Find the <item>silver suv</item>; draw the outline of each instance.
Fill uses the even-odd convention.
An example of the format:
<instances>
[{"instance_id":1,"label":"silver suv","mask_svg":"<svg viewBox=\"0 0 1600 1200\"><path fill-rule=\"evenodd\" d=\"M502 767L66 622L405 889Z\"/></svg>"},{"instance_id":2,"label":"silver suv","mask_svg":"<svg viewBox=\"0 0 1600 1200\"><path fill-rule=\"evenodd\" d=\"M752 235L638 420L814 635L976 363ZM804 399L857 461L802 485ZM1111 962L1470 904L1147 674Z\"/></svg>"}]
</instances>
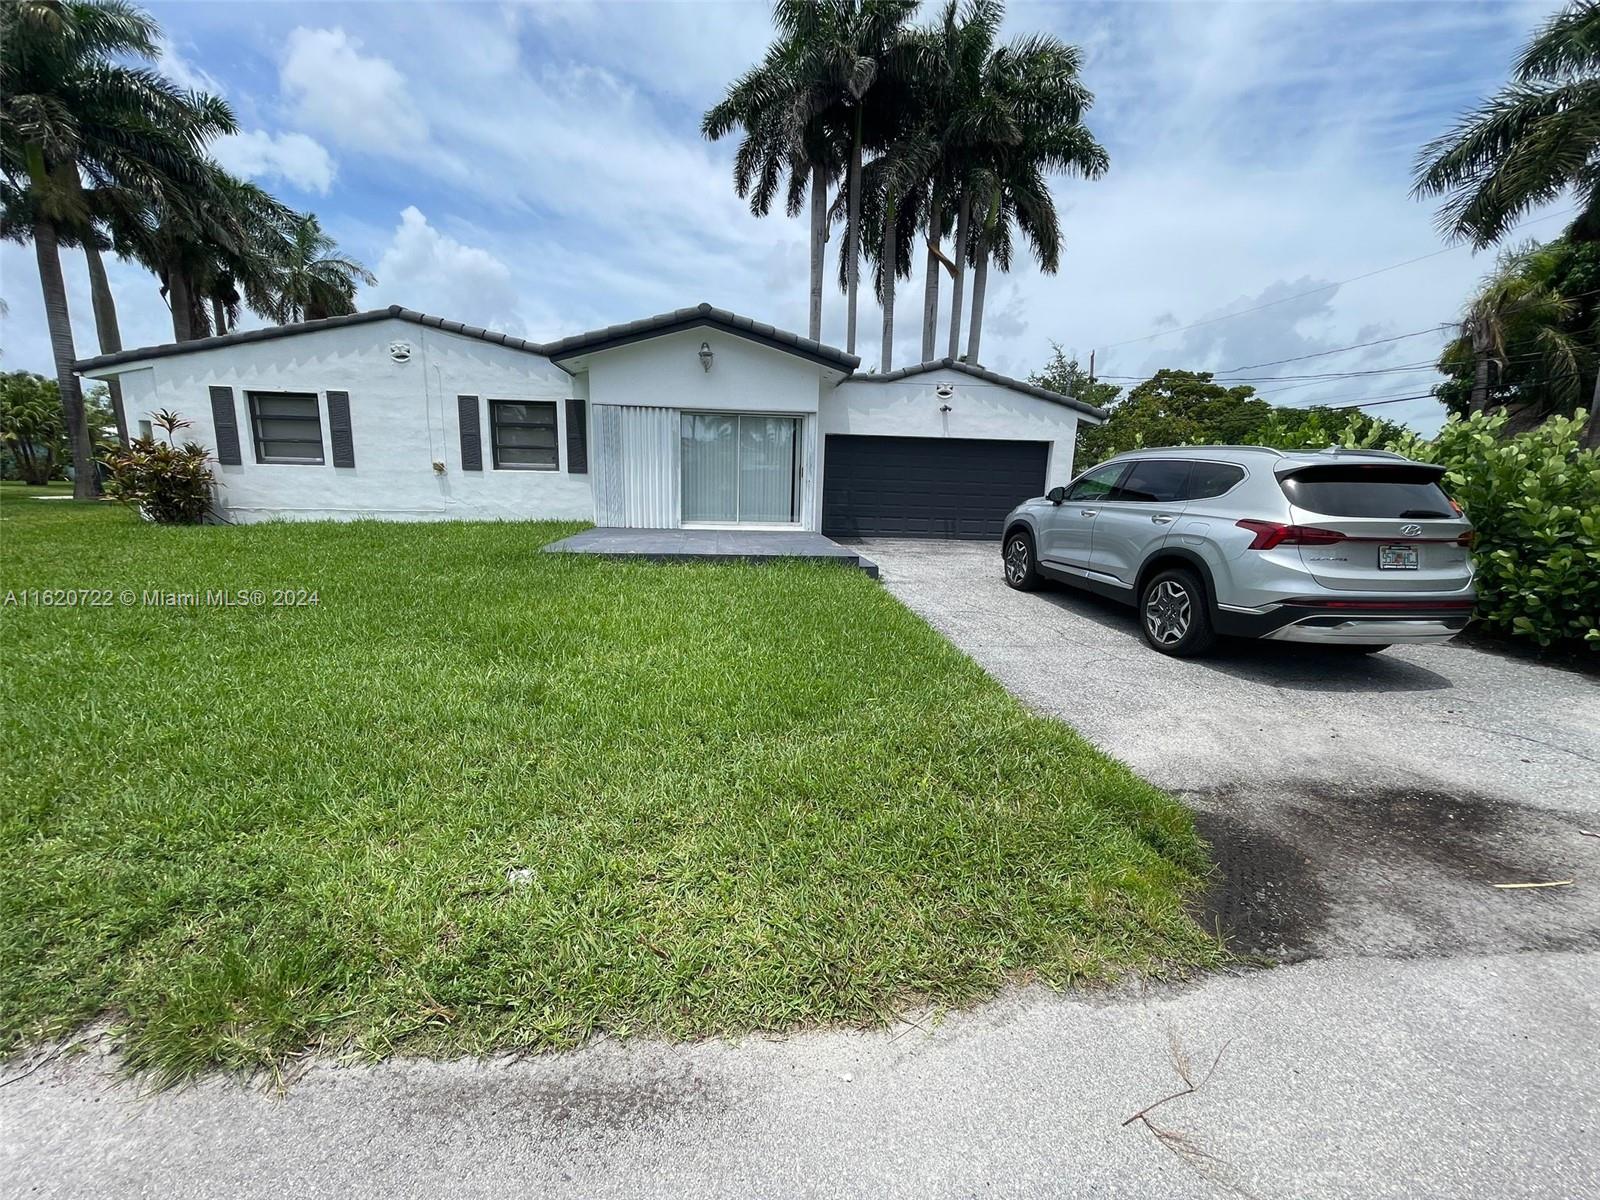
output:
<instances>
[{"instance_id":1,"label":"silver suv","mask_svg":"<svg viewBox=\"0 0 1600 1200\"><path fill-rule=\"evenodd\" d=\"M1391 644L1447 641L1467 625L1474 605L1471 526L1438 484L1444 469L1382 451L1336 450L1287 452L1243 445L1148 449L1117 456L1008 514L1002 546L1005 580L1011 587L1027 591L1047 577L1135 605L1145 641L1161 653L1183 656L1203 653L1222 635L1303 641L1373 653Z\"/></svg>"}]
</instances>

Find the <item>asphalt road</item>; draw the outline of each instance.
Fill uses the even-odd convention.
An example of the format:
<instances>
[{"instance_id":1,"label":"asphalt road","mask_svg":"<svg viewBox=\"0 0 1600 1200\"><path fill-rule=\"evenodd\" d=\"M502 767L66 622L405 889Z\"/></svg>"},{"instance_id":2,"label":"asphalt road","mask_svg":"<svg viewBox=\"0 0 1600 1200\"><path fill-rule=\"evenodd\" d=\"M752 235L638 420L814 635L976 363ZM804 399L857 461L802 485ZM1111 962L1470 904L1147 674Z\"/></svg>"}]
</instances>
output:
<instances>
[{"instance_id":1,"label":"asphalt road","mask_svg":"<svg viewBox=\"0 0 1600 1200\"><path fill-rule=\"evenodd\" d=\"M1195 806L1224 868L1208 914L1242 951L1290 964L1221 974L1184 988L1133 987L1098 997L1023 989L969 1013L922 1015L893 1029L680 1045L635 1041L520 1062L394 1063L375 1068L317 1067L281 1096L222 1080L145 1098L116 1077L97 1050L0 1083L0 1193L9 1196L936 1196L1576 1197L1600 1189L1600 841L1577 832L1600 829L1600 686L1591 678L1459 646L1402 649L1356 661L1292 647L1242 645L1204 662L1175 662L1146 651L1125 611L1068 593L1013 594L1002 586L994 548L877 542L867 549L888 586L1035 708L1062 718ZM1182 1060L1202 1087L1149 1112L1156 1130L1126 1117L1179 1089ZM1490 884L1568 878L1572 887L1504 892Z\"/></svg>"}]
</instances>

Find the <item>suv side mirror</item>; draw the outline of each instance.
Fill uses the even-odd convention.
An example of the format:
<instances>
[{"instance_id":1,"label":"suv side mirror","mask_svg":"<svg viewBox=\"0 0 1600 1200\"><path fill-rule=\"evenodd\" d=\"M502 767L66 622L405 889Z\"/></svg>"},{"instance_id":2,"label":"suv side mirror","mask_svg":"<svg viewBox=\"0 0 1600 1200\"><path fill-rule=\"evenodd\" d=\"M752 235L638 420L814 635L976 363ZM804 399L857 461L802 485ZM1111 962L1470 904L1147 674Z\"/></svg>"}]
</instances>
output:
<instances>
[{"instance_id":1,"label":"suv side mirror","mask_svg":"<svg viewBox=\"0 0 1600 1200\"><path fill-rule=\"evenodd\" d=\"M1066 496L1066 488L1063 486L1057 486L1049 491L1045 498L1053 504L1058 505L1062 504Z\"/></svg>"}]
</instances>

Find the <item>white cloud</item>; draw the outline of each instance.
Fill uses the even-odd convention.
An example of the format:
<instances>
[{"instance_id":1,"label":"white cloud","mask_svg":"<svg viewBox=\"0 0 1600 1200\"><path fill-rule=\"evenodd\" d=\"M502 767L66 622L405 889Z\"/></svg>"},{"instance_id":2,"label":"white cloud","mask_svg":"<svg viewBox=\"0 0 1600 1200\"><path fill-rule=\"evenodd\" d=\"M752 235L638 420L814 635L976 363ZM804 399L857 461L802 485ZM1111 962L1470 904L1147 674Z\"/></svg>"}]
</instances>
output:
<instances>
[{"instance_id":1,"label":"white cloud","mask_svg":"<svg viewBox=\"0 0 1600 1200\"><path fill-rule=\"evenodd\" d=\"M316 29L297 27L289 34L280 71L281 88L302 121L327 132L341 144L375 153L407 158L427 144L430 126L413 100L405 77L388 59L362 53L362 41L349 36L342 28Z\"/></svg>"},{"instance_id":2,"label":"white cloud","mask_svg":"<svg viewBox=\"0 0 1600 1200\"><path fill-rule=\"evenodd\" d=\"M296 132L271 133L260 129L223 136L210 145L210 153L223 167L236 174L270 183L283 182L302 191L326 195L335 177L335 164L327 149L308 135Z\"/></svg>"},{"instance_id":3,"label":"white cloud","mask_svg":"<svg viewBox=\"0 0 1600 1200\"><path fill-rule=\"evenodd\" d=\"M219 96L225 93L220 82L212 75L188 61L170 38L163 36L157 41L160 72L180 87L190 90L207 92Z\"/></svg>"},{"instance_id":4,"label":"white cloud","mask_svg":"<svg viewBox=\"0 0 1600 1200\"><path fill-rule=\"evenodd\" d=\"M363 293L362 304L371 308L394 302L437 315L510 332L523 332L524 326L518 313L519 294L511 267L488 251L465 244L435 229L415 206L407 206L375 269L379 284Z\"/></svg>"}]
</instances>

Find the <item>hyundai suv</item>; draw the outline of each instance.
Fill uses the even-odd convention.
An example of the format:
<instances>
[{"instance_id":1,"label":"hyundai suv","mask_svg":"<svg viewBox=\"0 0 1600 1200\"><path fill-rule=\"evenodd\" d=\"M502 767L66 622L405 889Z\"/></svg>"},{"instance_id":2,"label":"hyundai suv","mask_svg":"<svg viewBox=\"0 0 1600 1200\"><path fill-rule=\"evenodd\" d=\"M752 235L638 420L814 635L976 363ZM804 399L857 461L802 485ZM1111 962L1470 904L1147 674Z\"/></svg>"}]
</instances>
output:
<instances>
[{"instance_id":1,"label":"hyundai suv","mask_svg":"<svg viewBox=\"0 0 1600 1200\"><path fill-rule=\"evenodd\" d=\"M1118 456L1014 509L1006 519L1002 550L1005 582L1027 591L1047 577L1135 605L1142 634L1153 649L1177 657L1201 654L1222 634L1315 643L1367 654L1397 643L1443 642L1467 626L1474 604L1471 525L1439 486L1443 468L1372 450L1281 451L1248 445L1147 449Z\"/></svg>"}]
</instances>

